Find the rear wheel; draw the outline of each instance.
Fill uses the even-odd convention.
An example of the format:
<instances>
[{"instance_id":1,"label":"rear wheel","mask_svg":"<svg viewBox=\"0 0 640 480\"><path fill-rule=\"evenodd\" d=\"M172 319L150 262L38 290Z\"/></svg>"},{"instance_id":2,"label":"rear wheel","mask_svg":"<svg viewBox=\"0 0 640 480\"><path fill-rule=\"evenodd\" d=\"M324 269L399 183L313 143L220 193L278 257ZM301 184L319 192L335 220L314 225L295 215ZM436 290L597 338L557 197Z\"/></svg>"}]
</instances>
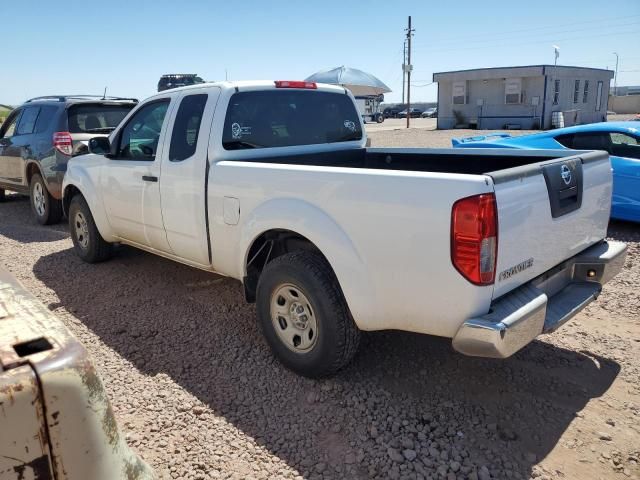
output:
<instances>
[{"instance_id":1,"label":"rear wheel","mask_svg":"<svg viewBox=\"0 0 640 480\"><path fill-rule=\"evenodd\" d=\"M41 225L48 225L60 222L63 214L62 206L62 202L52 197L48 191L43 179L39 173L35 173L31 179L30 186L30 199L31 209L37 220Z\"/></svg>"},{"instance_id":2,"label":"rear wheel","mask_svg":"<svg viewBox=\"0 0 640 480\"><path fill-rule=\"evenodd\" d=\"M69 208L69 227L72 239L76 252L81 259L89 263L95 263L103 261L110 257L112 249L112 245L104 240L100 234L96 226L92 214L86 201L81 195L77 195L72 198Z\"/></svg>"},{"instance_id":3,"label":"rear wheel","mask_svg":"<svg viewBox=\"0 0 640 480\"><path fill-rule=\"evenodd\" d=\"M383 123L384 119L384 116L380 114L379 113L376 117L376 122L379 123Z\"/></svg>"},{"instance_id":4,"label":"rear wheel","mask_svg":"<svg viewBox=\"0 0 640 480\"><path fill-rule=\"evenodd\" d=\"M352 318L337 280L328 264L320 255L309 252L292 252L279 257L267 264L260 277L257 288L257 310L260 327L275 356L288 368L307 377L320 377L333 374L348 364L356 353L360 334Z\"/></svg>"}]
</instances>

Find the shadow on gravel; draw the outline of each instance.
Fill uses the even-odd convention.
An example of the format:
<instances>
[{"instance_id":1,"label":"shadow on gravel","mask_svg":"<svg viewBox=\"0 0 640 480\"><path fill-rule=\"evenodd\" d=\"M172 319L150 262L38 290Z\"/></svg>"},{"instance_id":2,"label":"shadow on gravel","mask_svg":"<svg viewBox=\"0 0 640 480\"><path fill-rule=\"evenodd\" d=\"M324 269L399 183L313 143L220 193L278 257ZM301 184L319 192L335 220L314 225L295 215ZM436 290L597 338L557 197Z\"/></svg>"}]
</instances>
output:
<instances>
[{"instance_id":1,"label":"shadow on gravel","mask_svg":"<svg viewBox=\"0 0 640 480\"><path fill-rule=\"evenodd\" d=\"M114 260L98 265L84 265L69 249L40 258L34 267L35 275L58 295L61 303L107 344L148 376L163 372L211 408L306 477L356 478L414 476L419 473L426 477L453 472L462 479L485 465L494 478L529 478L533 466L553 449L564 431L591 399L603 395L621 370L617 363L590 353L570 351L537 341L506 361L469 358L452 352L449 340L399 332L365 333L356 361L335 378L315 381L296 376L276 363L257 330L254 308L243 303L241 284L128 248L120 248ZM197 421L189 406L177 408L182 416ZM197 422L206 422L212 418L204 415Z\"/></svg>"},{"instance_id":2,"label":"shadow on gravel","mask_svg":"<svg viewBox=\"0 0 640 480\"><path fill-rule=\"evenodd\" d=\"M43 226L37 223L31 211L28 197L16 194L7 194L4 201L0 202L0 235L22 243L43 242L52 242L61 240L68 238L67 227L67 219L63 218L60 224L47 226Z\"/></svg>"}]
</instances>

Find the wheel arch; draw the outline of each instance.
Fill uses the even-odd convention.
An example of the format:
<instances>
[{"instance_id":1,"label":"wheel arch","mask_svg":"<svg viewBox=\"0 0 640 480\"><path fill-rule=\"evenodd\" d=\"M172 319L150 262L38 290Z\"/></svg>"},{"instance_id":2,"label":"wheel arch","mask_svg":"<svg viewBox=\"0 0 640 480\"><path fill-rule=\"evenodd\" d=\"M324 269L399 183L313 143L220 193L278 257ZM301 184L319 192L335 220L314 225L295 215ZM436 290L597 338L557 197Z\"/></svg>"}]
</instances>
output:
<instances>
[{"instance_id":1,"label":"wheel arch","mask_svg":"<svg viewBox=\"0 0 640 480\"><path fill-rule=\"evenodd\" d=\"M104 240L108 242L113 242L117 241L113 234L106 212L101 201L97 196L96 190L92 182L88 179L84 179L87 183L65 180L63 187L63 192L62 203L64 212L69 218L69 210L71 202L74 196L80 195L84 198L88 205L97 228Z\"/></svg>"},{"instance_id":2,"label":"wheel arch","mask_svg":"<svg viewBox=\"0 0 640 480\"><path fill-rule=\"evenodd\" d=\"M318 207L301 200L283 199L273 199L255 209L247 218L244 223L246 227L241 238L241 270L247 301L253 301L255 297L255 287L266 264L285 253L292 251L305 250L316 252L325 259L336 277L354 319L360 329L367 330L366 321L374 310L374 291L367 268L350 237L332 217Z\"/></svg>"}]
</instances>

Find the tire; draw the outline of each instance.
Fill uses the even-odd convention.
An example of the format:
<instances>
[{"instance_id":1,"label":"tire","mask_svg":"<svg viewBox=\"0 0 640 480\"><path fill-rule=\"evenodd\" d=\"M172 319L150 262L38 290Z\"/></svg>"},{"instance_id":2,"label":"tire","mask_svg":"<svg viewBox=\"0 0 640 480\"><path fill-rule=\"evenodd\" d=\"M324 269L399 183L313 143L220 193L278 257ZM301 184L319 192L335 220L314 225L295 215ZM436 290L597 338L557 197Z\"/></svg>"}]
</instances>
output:
<instances>
[{"instance_id":1,"label":"tire","mask_svg":"<svg viewBox=\"0 0 640 480\"><path fill-rule=\"evenodd\" d=\"M36 172L31 179L29 187L31 209L38 223L42 225L49 225L59 223L63 215L62 202L52 197L48 191L45 183L40 174Z\"/></svg>"},{"instance_id":2,"label":"tire","mask_svg":"<svg viewBox=\"0 0 640 480\"><path fill-rule=\"evenodd\" d=\"M337 280L330 267L320 255L310 252L300 251L285 254L268 263L260 276L257 288L256 304L259 325L273 353L284 366L306 377L315 378L332 375L347 365L355 355L359 344L360 333L353 320ZM296 347L296 335L299 341ZM287 343L284 338L291 339Z\"/></svg>"},{"instance_id":3,"label":"tire","mask_svg":"<svg viewBox=\"0 0 640 480\"><path fill-rule=\"evenodd\" d=\"M82 260L88 263L97 263L106 260L111 256L112 250L112 245L104 240L98 230L88 205L82 195L76 195L71 200L68 213L70 234L77 254Z\"/></svg>"},{"instance_id":4,"label":"tire","mask_svg":"<svg viewBox=\"0 0 640 480\"><path fill-rule=\"evenodd\" d=\"M383 123L384 119L384 116L379 114L376 117L376 122L379 123Z\"/></svg>"},{"instance_id":5,"label":"tire","mask_svg":"<svg viewBox=\"0 0 640 480\"><path fill-rule=\"evenodd\" d=\"M5 199L6 198L5 191L4 189L0 189L0 202L3 202Z\"/></svg>"}]
</instances>

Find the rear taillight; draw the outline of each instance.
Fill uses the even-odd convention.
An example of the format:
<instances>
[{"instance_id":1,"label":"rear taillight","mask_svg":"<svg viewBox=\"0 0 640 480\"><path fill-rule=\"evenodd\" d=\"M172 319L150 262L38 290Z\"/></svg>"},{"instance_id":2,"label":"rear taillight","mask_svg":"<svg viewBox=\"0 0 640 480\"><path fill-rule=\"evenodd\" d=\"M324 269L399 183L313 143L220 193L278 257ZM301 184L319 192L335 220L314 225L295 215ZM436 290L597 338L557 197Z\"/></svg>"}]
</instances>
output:
<instances>
[{"instance_id":1,"label":"rear taillight","mask_svg":"<svg viewBox=\"0 0 640 480\"><path fill-rule=\"evenodd\" d=\"M312 89L317 89L317 85L315 82L297 81L289 81L279 80L274 82L277 89L278 88L291 88Z\"/></svg>"},{"instance_id":2,"label":"rear taillight","mask_svg":"<svg viewBox=\"0 0 640 480\"><path fill-rule=\"evenodd\" d=\"M71 156L73 151L73 144L71 134L68 132L55 132L53 135L53 142L54 148L63 154Z\"/></svg>"},{"instance_id":3,"label":"rear taillight","mask_svg":"<svg viewBox=\"0 0 640 480\"><path fill-rule=\"evenodd\" d=\"M455 202L452 209L451 234L451 256L453 265L467 280L478 285L489 285L494 283L498 241L497 213L495 195L491 193L468 197Z\"/></svg>"}]
</instances>

